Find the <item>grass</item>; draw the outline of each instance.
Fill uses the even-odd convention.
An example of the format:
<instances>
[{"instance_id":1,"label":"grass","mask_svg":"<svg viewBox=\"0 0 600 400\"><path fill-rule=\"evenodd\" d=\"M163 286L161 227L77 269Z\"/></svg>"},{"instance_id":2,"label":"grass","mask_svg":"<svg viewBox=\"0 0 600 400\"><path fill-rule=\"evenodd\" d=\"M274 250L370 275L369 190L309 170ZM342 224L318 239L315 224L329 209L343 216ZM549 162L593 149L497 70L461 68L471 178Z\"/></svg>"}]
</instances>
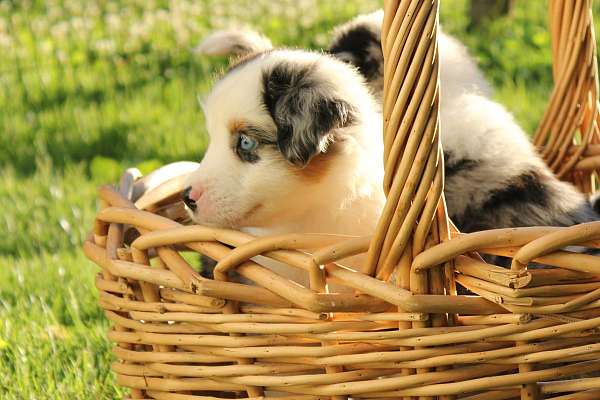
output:
<instances>
[{"instance_id":1,"label":"grass","mask_svg":"<svg viewBox=\"0 0 600 400\"><path fill-rule=\"evenodd\" d=\"M379 1L303 0L272 2L264 0L146 1L116 1L0 1L0 189L0 399L111 399L124 395L109 372L111 344L104 339L108 324L97 306L93 278L97 269L81 255L80 246L92 222L95 209L95 186L115 180L124 167L135 165L146 171L171 160L200 160L207 144L196 96L208 90L213 76L225 61L196 58L190 50L207 31L238 21L259 28L280 45L317 48L325 45L330 28L358 13L377 8ZM466 0L443 0L442 21L445 29L464 39L497 88L497 98L509 107L529 133L542 113L551 84L549 37L545 27L545 2L519 2L512 17L501 18L478 32L467 32Z\"/></svg>"}]
</instances>

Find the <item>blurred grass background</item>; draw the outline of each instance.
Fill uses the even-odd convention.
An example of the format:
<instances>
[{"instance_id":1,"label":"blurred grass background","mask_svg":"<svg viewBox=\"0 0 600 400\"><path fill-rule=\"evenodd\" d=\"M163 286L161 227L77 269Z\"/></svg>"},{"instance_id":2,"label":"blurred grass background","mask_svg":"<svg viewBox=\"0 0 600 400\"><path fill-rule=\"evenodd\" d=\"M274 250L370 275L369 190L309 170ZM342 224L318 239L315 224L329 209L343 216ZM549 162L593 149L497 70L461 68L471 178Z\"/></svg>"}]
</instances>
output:
<instances>
[{"instance_id":1,"label":"blurred grass background","mask_svg":"<svg viewBox=\"0 0 600 400\"><path fill-rule=\"evenodd\" d=\"M329 29L357 14L378 8L379 0L288 0L275 2L263 0L162 0L108 1L48 0L1 0L0 13L0 399L111 399L124 395L109 372L111 345L103 338L108 326L97 306L93 282L96 268L81 255L80 246L94 218L96 185L116 180L123 167L137 166L146 172L164 163L183 159L199 161L207 144L196 95L207 91L216 72L224 65L225 60L208 60L194 56L190 51L206 32L236 22L256 27L280 45L317 48L327 45ZM546 26L546 1L517 1L511 16L499 18L475 31L468 32L468 0L443 0L441 8L443 27L465 42L497 89L497 99L509 108L528 132L532 132L543 111L552 83L550 62L550 38ZM599 15L600 5L594 2L595 15Z\"/></svg>"}]
</instances>

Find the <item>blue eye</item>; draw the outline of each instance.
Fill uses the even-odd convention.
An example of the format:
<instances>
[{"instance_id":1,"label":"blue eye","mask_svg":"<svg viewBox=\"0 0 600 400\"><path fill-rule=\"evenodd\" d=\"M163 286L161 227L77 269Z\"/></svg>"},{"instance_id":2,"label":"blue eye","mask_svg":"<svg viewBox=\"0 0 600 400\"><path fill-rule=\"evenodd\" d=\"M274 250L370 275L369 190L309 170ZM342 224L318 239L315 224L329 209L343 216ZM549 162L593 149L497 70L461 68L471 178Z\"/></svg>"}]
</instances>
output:
<instances>
[{"instance_id":1,"label":"blue eye","mask_svg":"<svg viewBox=\"0 0 600 400\"><path fill-rule=\"evenodd\" d=\"M239 137L238 142L238 148L246 152L250 152L254 150L255 150L258 145L258 141L255 139L250 137L243 134L242 133Z\"/></svg>"}]
</instances>

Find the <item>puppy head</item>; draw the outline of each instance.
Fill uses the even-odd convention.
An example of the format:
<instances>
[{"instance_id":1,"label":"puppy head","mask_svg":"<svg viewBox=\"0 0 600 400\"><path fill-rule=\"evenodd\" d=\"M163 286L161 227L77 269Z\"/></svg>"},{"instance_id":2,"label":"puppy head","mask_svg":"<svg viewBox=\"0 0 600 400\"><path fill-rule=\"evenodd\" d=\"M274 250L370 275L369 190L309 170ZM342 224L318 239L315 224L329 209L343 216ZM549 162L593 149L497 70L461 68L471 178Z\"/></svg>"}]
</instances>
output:
<instances>
[{"instance_id":1,"label":"puppy head","mask_svg":"<svg viewBox=\"0 0 600 400\"><path fill-rule=\"evenodd\" d=\"M330 196L329 192L337 190L330 185L342 174L351 173L352 165L350 158L355 156L360 128L365 112L374 109L362 80L355 70L329 56L299 51L278 50L252 54L234 65L215 85L203 104L210 141L206 154L199 167L188 179L187 204L196 223L237 228L248 227L271 227L289 224Z\"/></svg>"}]
</instances>

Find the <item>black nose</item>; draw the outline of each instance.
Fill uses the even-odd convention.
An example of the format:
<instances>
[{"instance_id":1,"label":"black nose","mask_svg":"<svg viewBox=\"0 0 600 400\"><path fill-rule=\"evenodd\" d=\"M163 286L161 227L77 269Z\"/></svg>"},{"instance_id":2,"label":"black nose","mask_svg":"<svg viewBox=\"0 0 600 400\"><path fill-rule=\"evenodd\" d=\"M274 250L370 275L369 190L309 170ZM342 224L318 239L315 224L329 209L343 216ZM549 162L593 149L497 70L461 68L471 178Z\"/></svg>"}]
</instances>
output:
<instances>
[{"instance_id":1,"label":"black nose","mask_svg":"<svg viewBox=\"0 0 600 400\"><path fill-rule=\"evenodd\" d=\"M182 199L183 201L187 206L190 210L195 211L197 206L195 201L189 197L189 195L192 189L191 186L185 189L182 193Z\"/></svg>"}]
</instances>

